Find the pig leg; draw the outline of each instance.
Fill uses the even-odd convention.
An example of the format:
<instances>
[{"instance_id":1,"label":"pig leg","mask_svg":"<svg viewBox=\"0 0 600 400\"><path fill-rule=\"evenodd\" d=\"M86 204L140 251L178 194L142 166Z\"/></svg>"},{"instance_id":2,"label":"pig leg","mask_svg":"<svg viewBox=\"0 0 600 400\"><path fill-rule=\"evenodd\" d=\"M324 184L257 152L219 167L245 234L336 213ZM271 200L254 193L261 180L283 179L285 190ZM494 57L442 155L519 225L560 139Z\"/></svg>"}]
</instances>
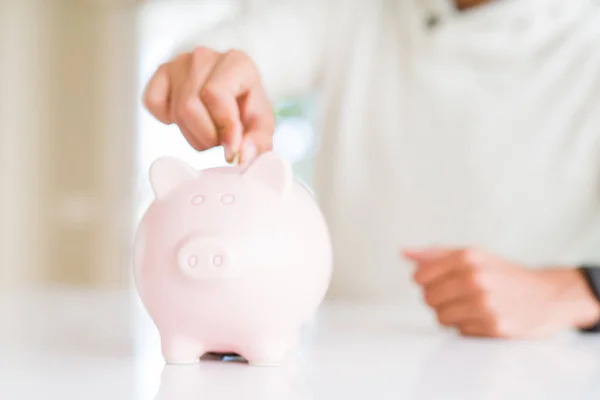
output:
<instances>
[{"instance_id":1,"label":"pig leg","mask_svg":"<svg viewBox=\"0 0 600 400\"><path fill-rule=\"evenodd\" d=\"M246 359L249 364L259 366L277 366L282 364L297 341L295 336L294 338L276 339L266 339L249 342L248 345L243 348L240 355Z\"/></svg>"},{"instance_id":2,"label":"pig leg","mask_svg":"<svg viewBox=\"0 0 600 400\"><path fill-rule=\"evenodd\" d=\"M167 364L191 364L199 362L200 357L204 354L205 351L203 347L198 341L188 337L179 335L166 335L161 338L162 350L163 356Z\"/></svg>"}]
</instances>

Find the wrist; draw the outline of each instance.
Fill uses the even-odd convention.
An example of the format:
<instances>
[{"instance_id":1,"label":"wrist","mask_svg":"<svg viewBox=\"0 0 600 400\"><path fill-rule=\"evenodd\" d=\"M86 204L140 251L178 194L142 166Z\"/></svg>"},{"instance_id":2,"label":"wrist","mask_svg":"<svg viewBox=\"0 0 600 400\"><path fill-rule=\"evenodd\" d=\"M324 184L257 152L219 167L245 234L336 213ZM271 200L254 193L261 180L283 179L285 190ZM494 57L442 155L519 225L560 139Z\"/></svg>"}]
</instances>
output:
<instances>
[{"instance_id":1,"label":"wrist","mask_svg":"<svg viewBox=\"0 0 600 400\"><path fill-rule=\"evenodd\" d=\"M571 328L584 329L594 326L600 322L600 303L595 296L588 283L580 270L573 268L563 268L544 272L552 275L552 280L554 283L554 300L556 308L564 322Z\"/></svg>"}]
</instances>

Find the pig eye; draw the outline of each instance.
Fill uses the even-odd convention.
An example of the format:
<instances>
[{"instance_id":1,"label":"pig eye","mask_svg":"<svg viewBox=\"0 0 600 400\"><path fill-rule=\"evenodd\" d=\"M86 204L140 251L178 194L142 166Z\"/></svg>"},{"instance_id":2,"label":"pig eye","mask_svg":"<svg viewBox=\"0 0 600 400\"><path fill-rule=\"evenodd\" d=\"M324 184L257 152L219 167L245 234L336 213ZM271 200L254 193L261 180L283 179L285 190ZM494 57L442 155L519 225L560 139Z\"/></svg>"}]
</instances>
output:
<instances>
[{"instance_id":1,"label":"pig eye","mask_svg":"<svg viewBox=\"0 0 600 400\"><path fill-rule=\"evenodd\" d=\"M203 203L205 199L204 196L200 195L197 195L193 197L191 201L192 205L199 205Z\"/></svg>"},{"instance_id":2,"label":"pig eye","mask_svg":"<svg viewBox=\"0 0 600 400\"><path fill-rule=\"evenodd\" d=\"M234 195L230 194L225 194L221 196L221 202L226 205L230 205L234 203L235 202L235 198Z\"/></svg>"}]
</instances>

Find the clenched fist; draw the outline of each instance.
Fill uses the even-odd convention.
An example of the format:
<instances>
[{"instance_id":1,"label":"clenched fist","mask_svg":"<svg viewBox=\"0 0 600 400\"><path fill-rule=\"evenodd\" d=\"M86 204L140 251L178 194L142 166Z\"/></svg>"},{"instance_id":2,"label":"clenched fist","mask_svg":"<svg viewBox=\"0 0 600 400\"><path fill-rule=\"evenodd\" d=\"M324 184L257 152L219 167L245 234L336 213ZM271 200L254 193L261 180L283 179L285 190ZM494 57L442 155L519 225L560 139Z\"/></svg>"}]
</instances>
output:
<instances>
[{"instance_id":1,"label":"clenched fist","mask_svg":"<svg viewBox=\"0 0 600 400\"><path fill-rule=\"evenodd\" d=\"M275 118L270 104L262 85L259 73L254 63L245 53L235 50L223 53L200 47L189 53L182 54L159 68L149 82L144 93L144 104L151 114L165 124L176 124L192 147L200 151L223 145L227 161L231 162L237 153L241 163L249 162L260 153L272 149L272 137L275 127Z\"/></svg>"},{"instance_id":2,"label":"clenched fist","mask_svg":"<svg viewBox=\"0 0 600 400\"><path fill-rule=\"evenodd\" d=\"M534 338L547 336L567 328L584 328L600 321L600 307L580 272L575 269L561 269L533 270L477 249L437 249L409 250L404 252L404 256L413 261L416 265L414 280L422 289L425 301L434 310L440 325L457 328L462 335L509 338Z\"/></svg>"}]
</instances>

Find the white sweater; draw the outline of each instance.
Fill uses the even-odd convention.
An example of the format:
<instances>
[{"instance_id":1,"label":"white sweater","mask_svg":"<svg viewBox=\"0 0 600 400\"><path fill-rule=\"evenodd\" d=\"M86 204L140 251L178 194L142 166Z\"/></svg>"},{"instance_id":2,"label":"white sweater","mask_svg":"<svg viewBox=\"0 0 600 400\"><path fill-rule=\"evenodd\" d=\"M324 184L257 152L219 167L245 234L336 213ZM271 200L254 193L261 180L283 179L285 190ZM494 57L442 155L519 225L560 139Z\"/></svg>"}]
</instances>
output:
<instances>
[{"instance_id":1,"label":"white sweater","mask_svg":"<svg viewBox=\"0 0 600 400\"><path fill-rule=\"evenodd\" d=\"M502 0L459 14L444 1L392 0L339 1L307 0L271 2L272 6L259 7L212 31L192 36L188 44L207 45L223 50L234 47L246 50L258 64L271 96L316 90L321 103L319 125L322 141L316 162L315 189L329 223L335 247L335 275L329 295L367 300L416 301L419 295L410 281L411 266L400 259L399 250L406 246L478 246L535 268L600 260L600 2L589 0ZM432 14L440 21L432 30L426 27Z\"/></svg>"}]
</instances>

